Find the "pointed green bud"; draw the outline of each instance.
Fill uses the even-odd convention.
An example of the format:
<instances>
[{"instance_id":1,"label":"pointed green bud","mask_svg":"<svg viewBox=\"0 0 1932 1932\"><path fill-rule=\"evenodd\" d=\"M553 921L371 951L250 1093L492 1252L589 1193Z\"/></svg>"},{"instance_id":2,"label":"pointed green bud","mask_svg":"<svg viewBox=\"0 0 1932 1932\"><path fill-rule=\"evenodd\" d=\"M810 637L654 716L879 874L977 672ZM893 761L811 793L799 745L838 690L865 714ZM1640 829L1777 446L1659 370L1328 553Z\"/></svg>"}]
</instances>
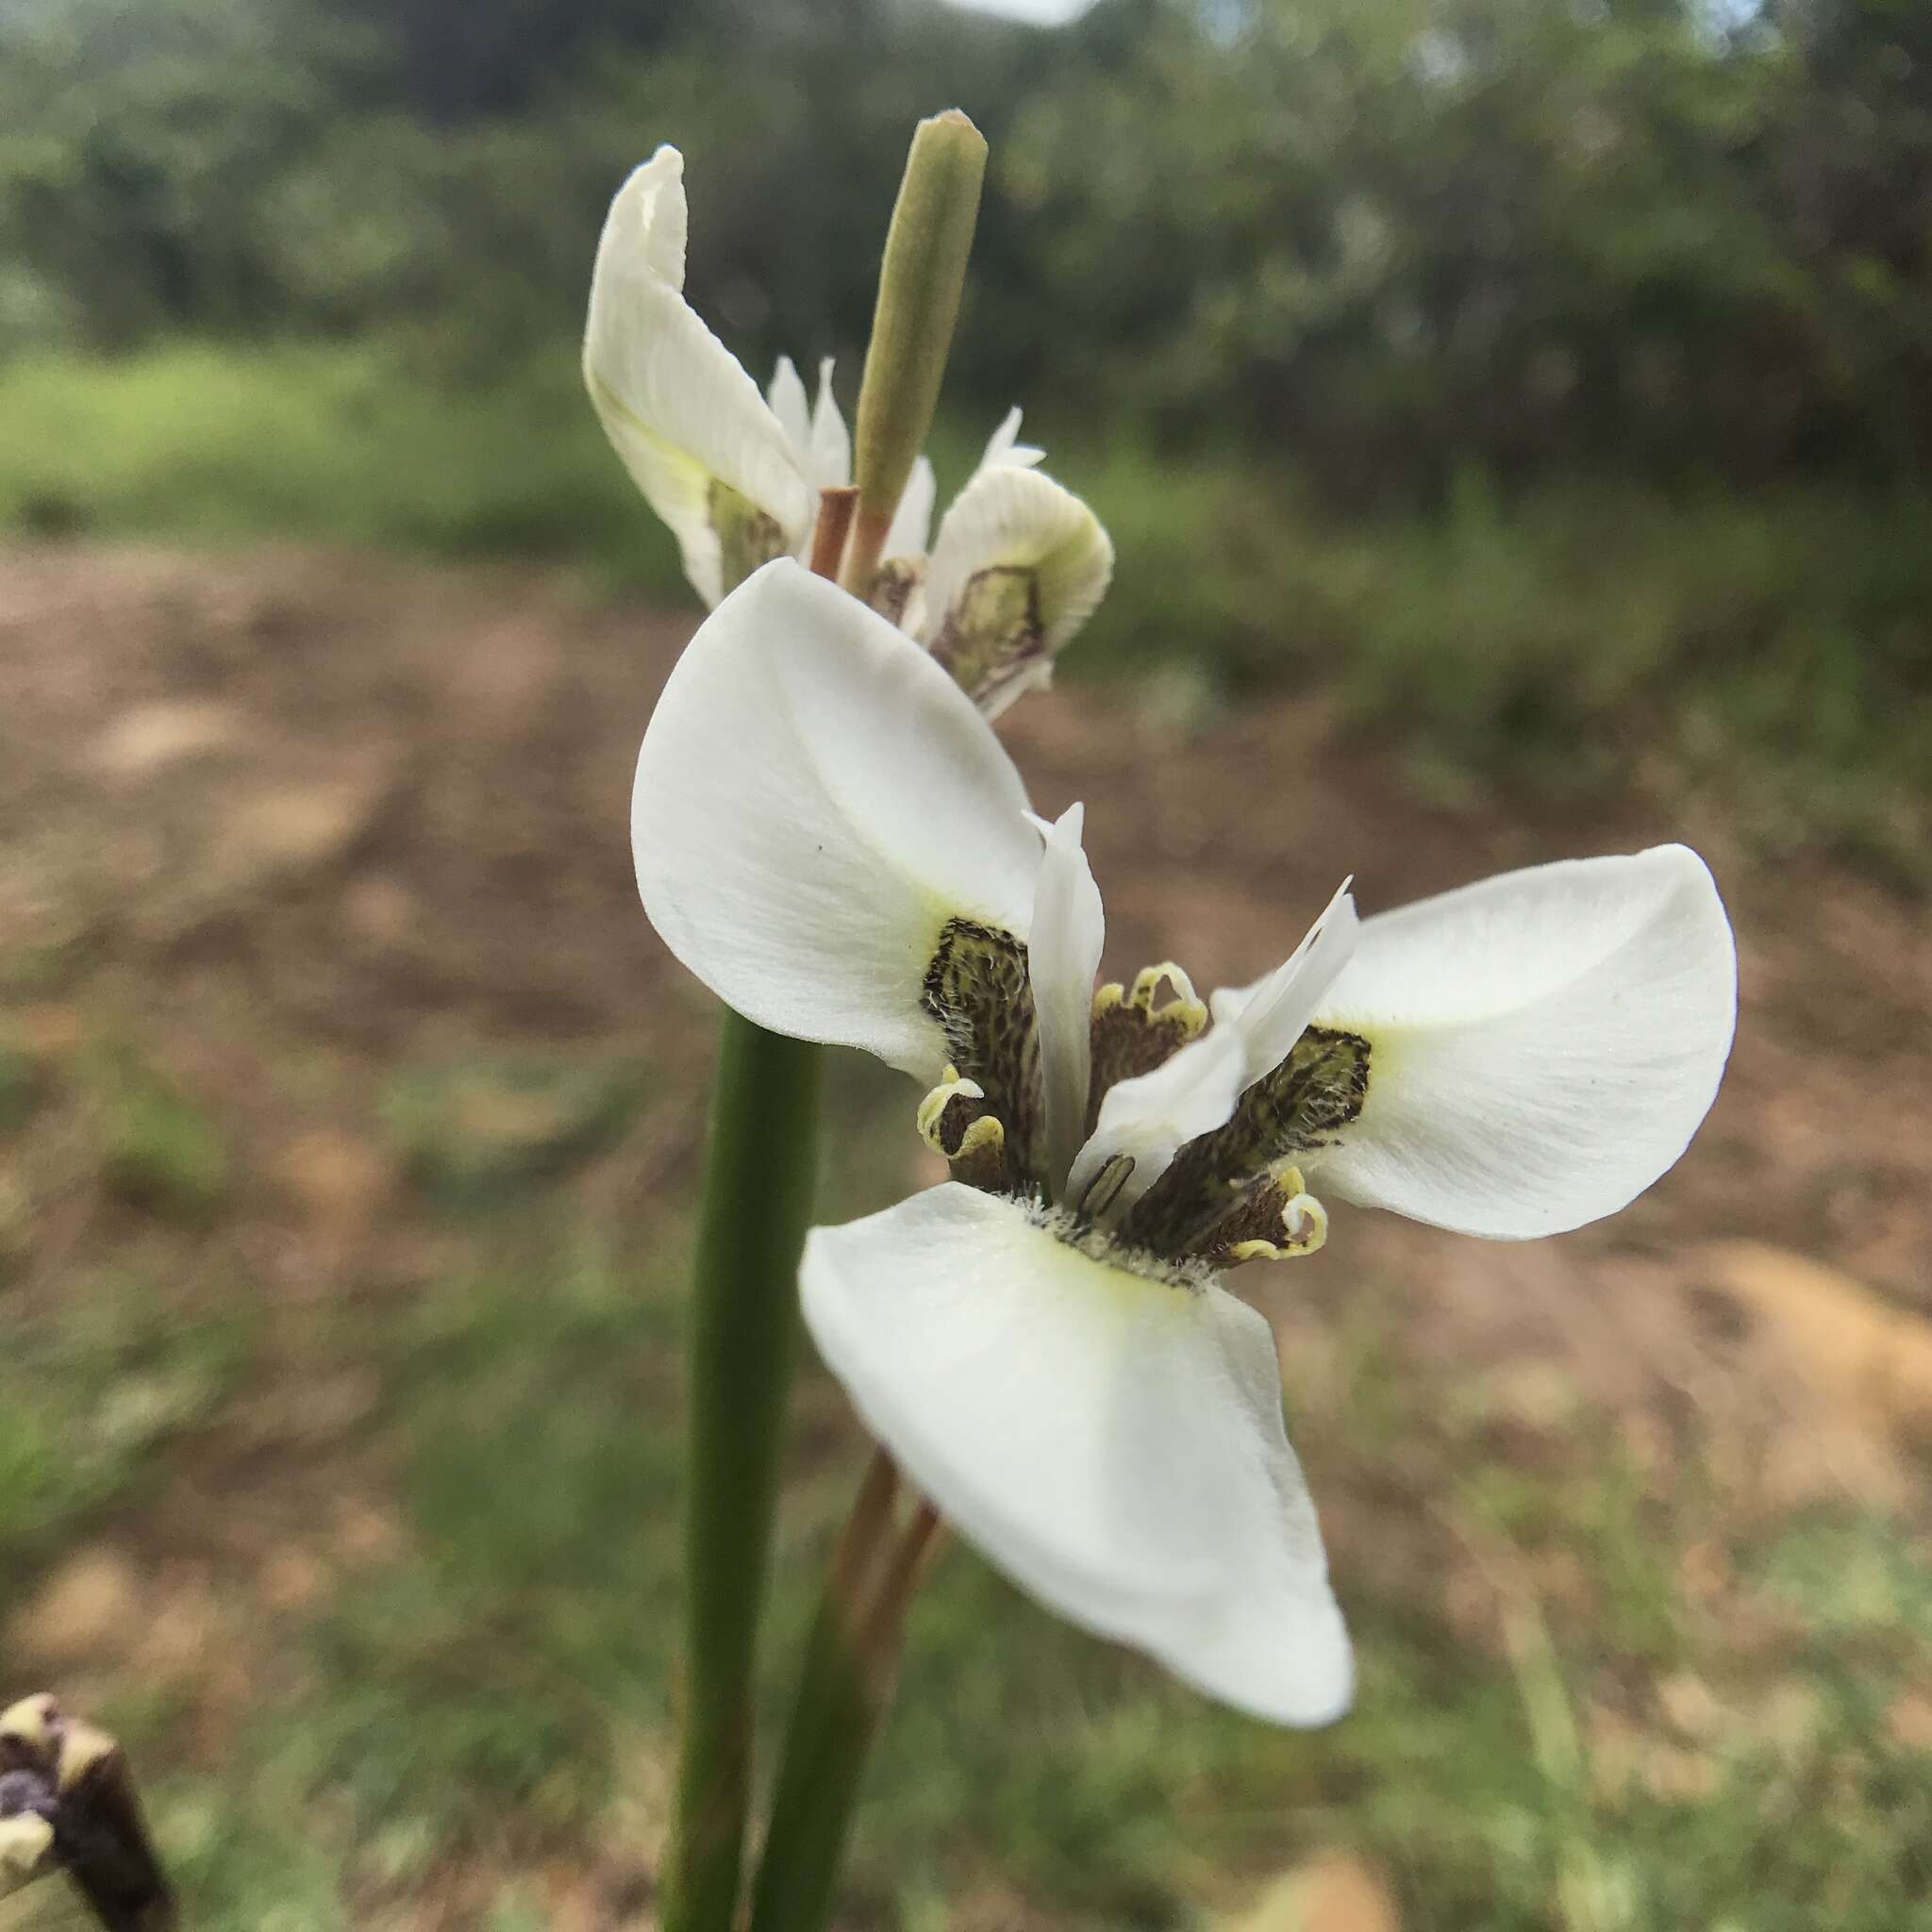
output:
<instances>
[{"instance_id":1,"label":"pointed green bud","mask_svg":"<svg viewBox=\"0 0 1932 1932\"><path fill-rule=\"evenodd\" d=\"M858 507L843 579L849 587L866 584L876 567L894 511L929 432L960 303L986 165L987 143L965 114L953 108L921 123L915 131L884 251L875 313L858 409L855 455Z\"/></svg>"}]
</instances>

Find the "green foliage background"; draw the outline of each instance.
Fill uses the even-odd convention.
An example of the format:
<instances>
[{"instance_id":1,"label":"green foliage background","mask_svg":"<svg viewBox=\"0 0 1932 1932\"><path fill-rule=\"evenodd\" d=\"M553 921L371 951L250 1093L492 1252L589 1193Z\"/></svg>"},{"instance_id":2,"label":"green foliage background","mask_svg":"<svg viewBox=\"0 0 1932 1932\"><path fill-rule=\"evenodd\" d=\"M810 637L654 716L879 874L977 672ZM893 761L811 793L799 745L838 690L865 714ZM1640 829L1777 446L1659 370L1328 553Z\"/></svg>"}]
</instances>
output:
<instances>
[{"instance_id":1,"label":"green foliage background","mask_svg":"<svg viewBox=\"0 0 1932 1932\"><path fill-rule=\"evenodd\" d=\"M1932 864L1932 6L1919 0L1107 0L1054 33L906 0L0 0L0 534L320 541L552 561L691 610L671 547L602 441L575 371L589 261L609 193L660 139L691 157L692 299L752 369L835 353L852 403L885 216L913 116L957 100L992 137L992 174L937 457L950 482L1011 400L1120 544L1118 585L1066 670L1145 675L1135 699L1184 732L1248 691L1293 687L1401 747L1412 784L1451 805L1498 784L1567 804L1666 787L1674 819L1780 855L1824 843L1923 890ZM667 1742L686 1230L674 1208L614 1219L568 1191L575 1163L628 1170L691 1111L623 1055L547 1067L490 1038L388 1071L375 1098L316 1063L435 1237L436 1280L275 1311L224 1241L272 1192L250 1118L226 1116L117 1012L55 1059L0 1034L0 1147L29 1182L0 1196L0 1289L12 1293L48 1204L90 1188L113 1210L100 1265L8 1306L0 1382L0 1568L15 1599L92 1537L152 1538L148 1503L251 1455L247 1401L358 1387L390 1540L269 1627L282 1665L198 1756L176 1692L121 1683L101 1712L137 1749L169 1859L210 1928L387 1925L462 1874L493 1932L549 1924L545 1869L634 1875ZM1291 1368L1297 1425L1324 1446L1321 1491L1388 1531L1389 1557L1346 1578L1370 1691L1351 1724L1314 1740L1260 1732L1027 1607L962 1551L924 1603L853 1866L854 1925L1191 1927L1314 1845L1346 1840L1380 1865L1417 1928L1927 1927L1932 1757L1889 1713L1922 1711L1932 1594L1915 1522L1843 1508L1755 1516L1750 1457L1692 1455L1635 1474L1618 1418L1581 1397L1524 1441L1515 1398L1452 1361L1430 1382L1397 1354L1415 1284L1367 1278L1329 1357ZM767 1692L775 1710L851 1477L843 1398L807 1376ZM1498 1657L1451 1624L1446 1520L1587 1581L1575 1622ZM904 1106L864 1090L834 1103L853 1174L889 1192L903 1183ZM0 996L92 1007L86 957L0 933ZM1563 1688L1662 1758L1591 1771L1538 1724ZM1652 1693L1688 1683L1736 1715L1708 1739ZM470 1096L509 1091L525 1137L478 1143ZM1678 1556L1716 1551L1738 1581L1712 1607ZM1813 1239L1774 1197L1779 1239Z\"/></svg>"},{"instance_id":2,"label":"green foliage background","mask_svg":"<svg viewBox=\"0 0 1932 1932\"><path fill-rule=\"evenodd\" d=\"M1053 411L1145 423L1166 439L1237 438L1347 499L1434 500L1472 459L1509 478L1591 464L1657 477L1759 482L1793 468L1893 480L1922 475L1932 440L1932 11L1908 0L1107 0L1057 33L913 0L688 0L627 9L598 1L9 0L0 18L0 342L60 339L125 348L171 330L240 338L400 331L424 373L470 382L575 330L601 208L623 173L666 138L691 157L694 299L755 367L862 344L879 231L912 112L957 100L992 137L994 164L955 391L991 408L1052 388Z\"/></svg>"},{"instance_id":3,"label":"green foliage background","mask_svg":"<svg viewBox=\"0 0 1932 1932\"><path fill-rule=\"evenodd\" d=\"M281 536L555 560L684 601L673 556L594 430L575 374L588 265L610 192L664 139L690 156L692 300L752 370L834 354L852 406L882 235L910 122L943 102L967 107L992 139L988 194L936 454L955 476L1011 401L1117 537L1121 576L1068 672L1159 669L1203 718L1236 692L1321 682L1354 722L1391 736L1437 796L1510 785L1607 797L1631 781L1721 800L1726 824L1780 853L1821 843L1922 887L1932 849L1932 10L1917 0L1100 0L1071 27L1047 31L930 0L0 0L0 525L42 535Z\"/></svg>"}]
</instances>

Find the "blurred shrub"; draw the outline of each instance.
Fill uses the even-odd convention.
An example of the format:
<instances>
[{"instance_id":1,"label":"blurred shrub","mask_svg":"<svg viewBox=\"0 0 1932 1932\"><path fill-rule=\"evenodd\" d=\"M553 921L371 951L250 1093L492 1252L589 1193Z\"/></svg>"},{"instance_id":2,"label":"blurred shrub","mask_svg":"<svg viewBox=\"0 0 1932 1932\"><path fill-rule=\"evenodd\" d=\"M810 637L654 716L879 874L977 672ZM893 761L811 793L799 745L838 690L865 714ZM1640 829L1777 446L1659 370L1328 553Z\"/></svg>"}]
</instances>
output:
<instances>
[{"instance_id":1,"label":"blurred shrub","mask_svg":"<svg viewBox=\"0 0 1932 1932\"><path fill-rule=\"evenodd\" d=\"M913 113L956 99L994 137L994 161L955 388L989 408L1050 382L1065 414L1154 426L1170 441L1239 436L1343 500L1439 501L1469 459L1504 480L1579 467L1758 481L1794 466L1890 476L1924 473L1932 425L1932 15L1918 0L1102 0L1074 28L1050 33L920 0L721 0L624 10L591 0L67 0L0 10L0 346L64 335L110 345L186 328L201 334L407 332L421 367L475 381L575 335L597 225L616 182L662 138L692 157L692 294L750 365L858 349L868 326L879 235Z\"/></svg>"},{"instance_id":2,"label":"blurred shrub","mask_svg":"<svg viewBox=\"0 0 1932 1932\"><path fill-rule=\"evenodd\" d=\"M1082 366L1182 429L1235 422L1336 493L1437 499L1472 456L1500 475L1605 464L1638 473L1760 479L1792 464L1836 462L1895 475L1924 463L1932 425L1932 10L1884 0L1720 9L1652 0L1566 6L1525 0L1252 0L1218 36L1190 8L1142 4L1134 35L1106 40L1099 12L1088 68L1030 100L999 162L1008 193L1030 208L1031 265L1052 316L1075 318L1098 353Z\"/></svg>"}]
</instances>

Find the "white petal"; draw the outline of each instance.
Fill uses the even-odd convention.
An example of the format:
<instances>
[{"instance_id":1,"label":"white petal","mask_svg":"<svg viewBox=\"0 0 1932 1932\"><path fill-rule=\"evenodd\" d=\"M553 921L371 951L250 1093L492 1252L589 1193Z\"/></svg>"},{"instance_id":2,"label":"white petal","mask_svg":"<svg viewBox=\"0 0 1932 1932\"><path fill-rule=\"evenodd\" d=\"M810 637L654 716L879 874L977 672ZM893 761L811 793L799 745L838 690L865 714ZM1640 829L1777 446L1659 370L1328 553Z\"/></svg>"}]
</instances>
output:
<instances>
[{"instance_id":1,"label":"white petal","mask_svg":"<svg viewBox=\"0 0 1932 1932\"><path fill-rule=\"evenodd\" d=\"M810 425L810 445L813 481L819 489L847 487L852 481L852 449L850 436L833 390L834 358L827 357L821 361L819 389Z\"/></svg>"},{"instance_id":2,"label":"white petal","mask_svg":"<svg viewBox=\"0 0 1932 1932\"><path fill-rule=\"evenodd\" d=\"M675 666L644 737L633 798L633 847L646 911L674 955L726 1002L773 1031L864 1047L933 1085L946 1058L938 1027L922 1005L923 981L946 920L958 916L1025 938L1041 854L1019 775L990 727L940 667L883 618L788 559L768 565L717 608Z\"/></svg>"},{"instance_id":3,"label":"white petal","mask_svg":"<svg viewBox=\"0 0 1932 1932\"><path fill-rule=\"evenodd\" d=\"M601 238L592 280L583 355L586 384L606 432L651 507L679 541L687 576L708 604L723 591L721 545L711 516L711 485L720 481L777 525L786 549L804 541L815 508L807 478L782 427L748 375L686 303L680 291L683 227L682 186L660 154L632 175L614 199Z\"/></svg>"},{"instance_id":4,"label":"white petal","mask_svg":"<svg viewBox=\"0 0 1932 1932\"><path fill-rule=\"evenodd\" d=\"M936 475L928 458L922 455L916 461L892 519L882 554L886 558L924 557L928 545L932 512L936 496Z\"/></svg>"},{"instance_id":5,"label":"white petal","mask_svg":"<svg viewBox=\"0 0 1932 1932\"><path fill-rule=\"evenodd\" d=\"M1671 844L1632 856L1560 862L1505 874L1362 923L1355 955L1315 1021L1364 1035L1372 1046L1366 1104L1337 1147L1304 1162L1317 1190L1465 1232L1521 1239L1570 1229L1621 1208L1676 1162L1713 1101L1731 1043L1736 1009L1736 959L1731 927L1707 868L1690 849Z\"/></svg>"},{"instance_id":6,"label":"white petal","mask_svg":"<svg viewBox=\"0 0 1932 1932\"><path fill-rule=\"evenodd\" d=\"M1124 1154L1133 1159L1133 1169L1105 1205L1106 1218L1114 1223L1165 1173L1182 1145L1224 1124L1246 1083L1246 1038L1234 1026L1218 1026L1184 1046L1149 1073L1118 1082L1104 1095L1094 1131L1074 1160L1064 1198L1075 1207L1108 1164Z\"/></svg>"},{"instance_id":7,"label":"white petal","mask_svg":"<svg viewBox=\"0 0 1932 1932\"><path fill-rule=\"evenodd\" d=\"M685 276L688 224L688 208L683 177L683 158L680 151L668 143L660 145L649 160L637 167L619 192L611 213L625 206L632 247L644 272L654 275L675 291L682 291Z\"/></svg>"},{"instance_id":8,"label":"white petal","mask_svg":"<svg viewBox=\"0 0 1932 1932\"><path fill-rule=\"evenodd\" d=\"M935 541L925 580L924 634L928 644L939 643L975 580L992 571L1024 574L1031 577L1041 635L1027 663L1025 677L987 705L991 715L1050 673L1052 658L1098 606L1112 574L1113 548L1098 520L1079 498L1037 471L1004 464L982 468L949 508Z\"/></svg>"},{"instance_id":9,"label":"white petal","mask_svg":"<svg viewBox=\"0 0 1932 1932\"><path fill-rule=\"evenodd\" d=\"M820 1351L880 1441L952 1522L1018 1584L1075 1624L1146 1651L1200 1690L1254 1715L1287 1724L1321 1724L1341 1713L1352 1693L1348 1641L1330 1591L1313 1507L1284 1430L1277 1359L1266 1321L1220 1288L1182 1289L1125 1273L1063 1244L1016 1204L949 1182L867 1220L810 1235L801 1273L805 1315Z\"/></svg>"},{"instance_id":10,"label":"white petal","mask_svg":"<svg viewBox=\"0 0 1932 1932\"><path fill-rule=\"evenodd\" d=\"M1091 1021L1094 980L1104 944L1105 921L1101 898L1081 844L1085 808L1076 802L1046 831L1044 853L1037 879L1028 958L1041 1052L1048 1187L1058 1199L1084 1133L1091 1061Z\"/></svg>"},{"instance_id":11,"label":"white petal","mask_svg":"<svg viewBox=\"0 0 1932 1932\"><path fill-rule=\"evenodd\" d=\"M1017 406L1011 408L993 433L981 458L981 467L1007 465L1030 469L1043 460L1044 450L1037 447L1019 444L1017 441L1023 419L1023 410Z\"/></svg>"},{"instance_id":12,"label":"white petal","mask_svg":"<svg viewBox=\"0 0 1932 1932\"><path fill-rule=\"evenodd\" d=\"M1245 1085L1276 1069L1288 1056L1355 951L1359 923L1346 879L1288 960L1269 974L1238 992L1220 989L1210 998L1215 1020L1238 1031L1246 1046Z\"/></svg>"},{"instance_id":13,"label":"white petal","mask_svg":"<svg viewBox=\"0 0 1932 1932\"><path fill-rule=\"evenodd\" d=\"M783 429L793 451L803 464L809 454L811 443L811 419L805 388L795 365L789 356L779 356L767 393L768 405Z\"/></svg>"}]
</instances>

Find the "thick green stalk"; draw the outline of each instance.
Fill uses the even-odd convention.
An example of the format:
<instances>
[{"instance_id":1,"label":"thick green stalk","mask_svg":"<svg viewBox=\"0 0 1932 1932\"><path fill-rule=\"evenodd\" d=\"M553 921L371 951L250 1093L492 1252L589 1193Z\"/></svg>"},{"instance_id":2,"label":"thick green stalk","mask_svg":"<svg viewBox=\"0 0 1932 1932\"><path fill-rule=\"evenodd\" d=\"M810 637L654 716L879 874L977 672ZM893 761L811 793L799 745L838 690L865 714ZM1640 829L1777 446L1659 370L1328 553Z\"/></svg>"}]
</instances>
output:
<instances>
[{"instance_id":1,"label":"thick green stalk","mask_svg":"<svg viewBox=\"0 0 1932 1932\"><path fill-rule=\"evenodd\" d=\"M752 1932L819 1932L828 1919L866 1760L890 1697L906 1607L938 1528L937 1515L923 1503L895 1542L891 1523L895 1474L881 1451L861 1491L826 1583L785 1743L771 1819L752 1902ZM855 446L856 504L824 502L821 527L830 558L829 520L841 513L852 518L840 581L863 597L879 560L888 528L930 427L956 324L985 170L987 144L964 114L952 109L918 124L882 258L877 304L858 403ZM696 1932L673 1921L671 1932Z\"/></svg>"},{"instance_id":2,"label":"thick green stalk","mask_svg":"<svg viewBox=\"0 0 1932 1932\"><path fill-rule=\"evenodd\" d=\"M930 1506L919 1505L908 1526L893 1538L891 1517L893 1474L882 1451L869 1474L832 1566L808 1643L774 1798L772 1816L752 1899L750 1932L821 1932L830 1920L849 1831L871 1747L890 1702L908 1607L939 1529Z\"/></svg>"},{"instance_id":3,"label":"thick green stalk","mask_svg":"<svg viewBox=\"0 0 1932 1932\"><path fill-rule=\"evenodd\" d=\"M929 434L961 299L986 166L987 143L966 115L952 108L917 125L884 249L876 305L858 402L854 445L857 513L841 581L864 596L909 475Z\"/></svg>"},{"instance_id":4,"label":"thick green stalk","mask_svg":"<svg viewBox=\"0 0 1932 1932\"><path fill-rule=\"evenodd\" d=\"M858 1790L883 1707L867 1692L864 1667L837 1621L823 1607L811 1635L774 1802L774 1814L752 1897L750 1932L817 1932L828 1923Z\"/></svg>"},{"instance_id":5,"label":"thick green stalk","mask_svg":"<svg viewBox=\"0 0 1932 1932\"><path fill-rule=\"evenodd\" d=\"M755 1643L764 1595L796 1315L795 1278L812 1192L820 1049L775 1037L727 1012L721 1036L695 1278L686 1497L685 1684L676 1810L667 1869L665 1932L730 1932L737 1905L750 1783ZM865 587L931 419L957 315L984 171L985 143L964 116L951 111L918 126L884 254L874 329L858 402L856 491L825 491L811 554L814 569L830 575L842 547L845 581ZM767 1868L785 1903L773 1925L801 1925L792 1898L829 1900L859 1774L890 1677L877 1659L892 1650L909 1580L888 1563L882 1574L866 1567L867 1606L855 1624L830 1588L787 1752Z\"/></svg>"},{"instance_id":6,"label":"thick green stalk","mask_svg":"<svg viewBox=\"0 0 1932 1932\"><path fill-rule=\"evenodd\" d=\"M676 1810L667 1874L666 1932L729 1932L737 1906L750 1782L755 1644L764 1597L796 1325L796 1274L814 1189L821 1047L771 1034L728 1009L721 1028L693 1285L685 1502L685 1657Z\"/></svg>"}]
</instances>

